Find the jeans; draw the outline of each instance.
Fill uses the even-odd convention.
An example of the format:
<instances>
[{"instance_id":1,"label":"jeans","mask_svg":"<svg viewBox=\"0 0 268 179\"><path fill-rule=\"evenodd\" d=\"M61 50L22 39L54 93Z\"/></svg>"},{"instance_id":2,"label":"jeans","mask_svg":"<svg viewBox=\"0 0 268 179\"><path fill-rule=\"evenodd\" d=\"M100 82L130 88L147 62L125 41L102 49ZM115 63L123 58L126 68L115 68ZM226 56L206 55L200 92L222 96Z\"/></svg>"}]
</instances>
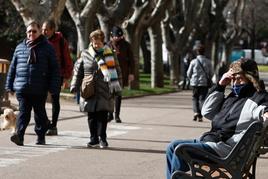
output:
<instances>
[{"instance_id":1,"label":"jeans","mask_svg":"<svg viewBox=\"0 0 268 179\"><path fill-rule=\"evenodd\" d=\"M45 106L47 95L26 94L21 93L17 93L16 96L19 103L19 112L17 121L16 125L17 129L16 131L21 140L23 141L23 136L24 138L25 131L30 121L32 107L34 111L35 129L36 134L40 137L44 137L46 132L48 128L49 123L46 111Z\"/></svg>"},{"instance_id":2,"label":"jeans","mask_svg":"<svg viewBox=\"0 0 268 179\"><path fill-rule=\"evenodd\" d=\"M207 144L203 143L196 139L191 139L193 140L175 140L170 143L167 148L166 153L167 164L166 173L166 179L170 179L173 172L177 170L184 171L184 172L189 171L189 168L187 164L181 157L176 155L175 153L175 149L178 145L183 144L187 144L191 145L196 148L200 148L201 149L206 150L216 155L217 155L215 151L208 146Z\"/></svg>"}]
</instances>

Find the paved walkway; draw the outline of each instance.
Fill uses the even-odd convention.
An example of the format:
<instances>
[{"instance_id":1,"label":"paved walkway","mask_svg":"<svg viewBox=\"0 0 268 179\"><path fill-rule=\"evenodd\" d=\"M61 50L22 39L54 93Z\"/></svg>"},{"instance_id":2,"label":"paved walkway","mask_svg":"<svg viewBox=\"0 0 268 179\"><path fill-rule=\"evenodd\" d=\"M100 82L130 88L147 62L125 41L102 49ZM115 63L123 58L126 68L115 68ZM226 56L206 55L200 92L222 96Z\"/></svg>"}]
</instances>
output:
<instances>
[{"instance_id":1,"label":"paved walkway","mask_svg":"<svg viewBox=\"0 0 268 179\"><path fill-rule=\"evenodd\" d=\"M159 179L165 179L165 150L168 143L174 138L185 139L200 136L202 132L209 130L210 122L206 120L202 123L192 121L191 91L182 91L184 92L172 93L163 95L142 97L123 100L121 117L124 123L119 124L112 122L108 124L108 135L109 149L89 149L85 147L89 137L86 115L78 111L78 107L74 101L61 100L62 109L58 126L59 130L59 136L47 136L47 145L43 146L37 146L34 144L36 139L32 124L27 128L27 132L25 136L25 146L18 147L9 141L10 131L1 131L0 140L0 179L24 179L32 178L45 179L49 178L56 179L80 179L84 178L95 179ZM258 160L257 179L266 179L268 174L267 168L268 164L268 154ZM51 104L47 104L48 115L51 119ZM12 98L12 103L16 103L16 99Z\"/></svg>"}]
</instances>

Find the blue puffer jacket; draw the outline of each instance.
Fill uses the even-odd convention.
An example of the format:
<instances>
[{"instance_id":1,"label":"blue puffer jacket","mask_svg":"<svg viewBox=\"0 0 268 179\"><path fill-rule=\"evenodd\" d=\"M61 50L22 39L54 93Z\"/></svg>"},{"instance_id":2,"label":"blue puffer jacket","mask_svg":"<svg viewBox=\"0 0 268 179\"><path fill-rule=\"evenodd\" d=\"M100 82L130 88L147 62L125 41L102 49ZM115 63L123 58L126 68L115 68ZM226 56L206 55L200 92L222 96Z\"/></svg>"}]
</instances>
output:
<instances>
[{"instance_id":1,"label":"blue puffer jacket","mask_svg":"<svg viewBox=\"0 0 268 179\"><path fill-rule=\"evenodd\" d=\"M30 49L26 45L26 40L22 41L16 48L9 69L7 76L5 88L6 90L18 93L35 94L39 95L43 94L47 94L48 91L53 94L55 93L59 93L60 89L60 81L59 68L56 59L55 51L53 47L49 44L45 37L43 37L40 43L34 48L36 55L37 62L33 64L28 64L27 61L30 54Z\"/></svg>"}]
</instances>

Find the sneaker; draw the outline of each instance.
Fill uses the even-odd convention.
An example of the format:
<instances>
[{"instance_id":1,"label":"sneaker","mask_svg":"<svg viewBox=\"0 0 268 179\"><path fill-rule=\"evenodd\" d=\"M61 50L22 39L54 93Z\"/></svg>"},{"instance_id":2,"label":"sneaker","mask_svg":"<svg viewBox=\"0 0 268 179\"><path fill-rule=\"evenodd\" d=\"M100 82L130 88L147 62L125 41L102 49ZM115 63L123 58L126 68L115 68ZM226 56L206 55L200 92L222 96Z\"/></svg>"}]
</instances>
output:
<instances>
[{"instance_id":1,"label":"sneaker","mask_svg":"<svg viewBox=\"0 0 268 179\"><path fill-rule=\"evenodd\" d=\"M53 127L49 129L47 133L47 135L51 136L58 135L57 128L58 127Z\"/></svg>"},{"instance_id":2,"label":"sneaker","mask_svg":"<svg viewBox=\"0 0 268 179\"><path fill-rule=\"evenodd\" d=\"M105 140L101 140L100 143L100 148L103 148L101 149L106 148L108 147L108 142Z\"/></svg>"},{"instance_id":3,"label":"sneaker","mask_svg":"<svg viewBox=\"0 0 268 179\"><path fill-rule=\"evenodd\" d=\"M36 143L36 145L44 145L47 143L45 141L45 137L42 137L38 136Z\"/></svg>"},{"instance_id":4,"label":"sneaker","mask_svg":"<svg viewBox=\"0 0 268 179\"><path fill-rule=\"evenodd\" d=\"M17 135L19 134L13 134L10 138L10 140L14 143L19 146L23 146L24 144L23 145L23 140L21 140L19 136Z\"/></svg>"},{"instance_id":5,"label":"sneaker","mask_svg":"<svg viewBox=\"0 0 268 179\"><path fill-rule=\"evenodd\" d=\"M91 140L91 141L87 143L87 147L90 148L97 147L99 145L99 141L97 141Z\"/></svg>"},{"instance_id":6,"label":"sneaker","mask_svg":"<svg viewBox=\"0 0 268 179\"><path fill-rule=\"evenodd\" d=\"M116 116L115 118L115 122L118 123L122 123L122 122L119 116Z\"/></svg>"}]
</instances>

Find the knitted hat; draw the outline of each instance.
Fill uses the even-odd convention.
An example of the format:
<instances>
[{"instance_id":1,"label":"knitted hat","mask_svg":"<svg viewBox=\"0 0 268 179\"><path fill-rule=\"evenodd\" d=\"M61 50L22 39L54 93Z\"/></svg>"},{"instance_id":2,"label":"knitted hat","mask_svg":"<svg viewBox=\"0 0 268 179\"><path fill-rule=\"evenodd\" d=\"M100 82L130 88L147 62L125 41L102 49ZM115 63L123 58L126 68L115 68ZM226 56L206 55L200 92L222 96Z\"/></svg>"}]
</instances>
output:
<instances>
[{"instance_id":1,"label":"knitted hat","mask_svg":"<svg viewBox=\"0 0 268 179\"><path fill-rule=\"evenodd\" d=\"M119 37L123 36L123 31L120 27L116 26L114 26L111 31L111 35L114 36Z\"/></svg>"},{"instance_id":2,"label":"knitted hat","mask_svg":"<svg viewBox=\"0 0 268 179\"><path fill-rule=\"evenodd\" d=\"M236 61L231 64L230 65L230 69L232 69L234 73L234 74L241 73L245 75L248 80L252 83L257 90L258 91L262 90L261 89L259 79L259 74L257 64L254 60L243 58L240 59Z\"/></svg>"}]
</instances>

